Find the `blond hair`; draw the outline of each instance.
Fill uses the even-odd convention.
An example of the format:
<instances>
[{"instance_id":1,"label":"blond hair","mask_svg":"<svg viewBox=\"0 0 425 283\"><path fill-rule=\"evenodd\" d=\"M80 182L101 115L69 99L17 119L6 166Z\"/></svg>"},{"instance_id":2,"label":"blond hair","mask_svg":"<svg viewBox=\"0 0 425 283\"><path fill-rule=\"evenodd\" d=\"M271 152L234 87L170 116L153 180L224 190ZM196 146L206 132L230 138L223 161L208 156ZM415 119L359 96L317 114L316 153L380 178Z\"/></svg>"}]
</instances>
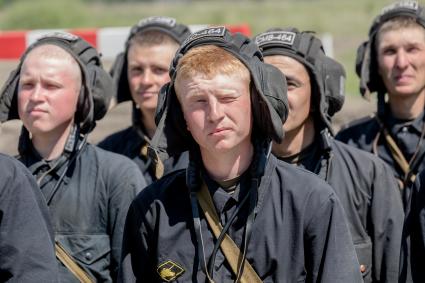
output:
<instances>
[{"instance_id":1,"label":"blond hair","mask_svg":"<svg viewBox=\"0 0 425 283\"><path fill-rule=\"evenodd\" d=\"M180 44L172 37L169 35L163 32L156 30L146 30L148 31L143 31L137 32L129 41L129 45L127 46L131 47L132 45L145 46L149 47L159 45L172 45L176 46L176 50L178 48Z\"/></svg>"},{"instance_id":2,"label":"blond hair","mask_svg":"<svg viewBox=\"0 0 425 283\"><path fill-rule=\"evenodd\" d=\"M69 63L69 69L75 79L76 85L76 89L80 89L82 85L82 80L83 76L81 68L79 64L75 58L67 51L61 47L53 44L43 44L38 46L37 46L27 54L22 64L24 66L26 59L30 56L35 56L40 58L53 59L58 59L66 61Z\"/></svg>"},{"instance_id":3,"label":"blond hair","mask_svg":"<svg viewBox=\"0 0 425 283\"><path fill-rule=\"evenodd\" d=\"M385 22L379 27L376 38L375 44L375 48L379 47L380 36L385 33L389 31L394 31L402 29L413 28L421 28L424 32L424 37L425 35L425 28L416 21L416 19L408 16L400 16L391 19Z\"/></svg>"},{"instance_id":4,"label":"blond hair","mask_svg":"<svg viewBox=\"0 0 425 283\"><path fill-rule=\"evenodd\" d=\"M242 62L229 52L221 48L214 45L206 45L202 46L196 47L188 51L179 61L177 68L177 73L176 82L180 79L186 79L191 77L200 75L206 78L212 78L217 75L235 75L246 80L249 84L250 80L250 73L247 67Z\"/></svg>"}]
</instances>

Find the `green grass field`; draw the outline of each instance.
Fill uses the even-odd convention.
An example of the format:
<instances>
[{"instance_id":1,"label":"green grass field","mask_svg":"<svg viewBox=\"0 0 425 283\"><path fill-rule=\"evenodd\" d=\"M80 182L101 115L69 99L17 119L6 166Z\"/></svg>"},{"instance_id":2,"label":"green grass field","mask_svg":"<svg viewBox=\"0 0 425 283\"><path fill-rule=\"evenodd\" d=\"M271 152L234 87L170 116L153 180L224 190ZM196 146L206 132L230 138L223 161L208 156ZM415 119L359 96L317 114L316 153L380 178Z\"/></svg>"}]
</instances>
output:
<instances>
[{"instance_id":1,"label":"green grass field","mask_svg":"<svg viewBox=\"0 0 425 283\"><path fill-rule=\"evenodd\" d=\"M394 1L390 0L327 0L247 1L166 1L143 3L104 4L100 3L89 4L76 0L17 0L0 6L0 30L15 29L96 27L127 26L134 24L141 18L154 15L164 15L174 17L179 21L186 24L233 24L248 23L254 35L271 27L295 26L303 30L315 31L319 34L327 32L333 34L335 58L344 64L347 72L347 95L357 94L358 80L354 72L354 64L356 49L361 42L366 39L368 29L375 15L377 15L382 7Z\"/></svg>"}]
</instances>

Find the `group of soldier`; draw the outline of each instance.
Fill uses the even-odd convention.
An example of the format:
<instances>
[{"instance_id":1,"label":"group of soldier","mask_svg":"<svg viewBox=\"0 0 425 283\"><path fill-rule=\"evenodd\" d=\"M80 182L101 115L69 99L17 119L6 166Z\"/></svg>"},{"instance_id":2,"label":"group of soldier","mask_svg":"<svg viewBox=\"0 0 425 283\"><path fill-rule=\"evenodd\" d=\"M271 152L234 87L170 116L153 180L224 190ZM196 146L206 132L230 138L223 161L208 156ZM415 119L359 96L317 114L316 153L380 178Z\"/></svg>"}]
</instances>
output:
<instances>
[{"instance_id":1,"label":"group of soldier","mask_svg":"<svg viewBox=\"0 0 425 283\"><path fill-rule=\"evenodd\" d=\"M123 52L118 55L109 73L104 70L100 56L90 44L77 36L65 33L48 34L29 46L0 92L0 123L17 118L23 122L16 159L0 154L0 281L21 282L425 282L425 270L420 263L425 251L425 34L425 8L415 1L407 0L385 7L372 23L368 40L357 49L356 71L360 78L360 91L363 96L377 95L377 111L374 115L348 125L336 134L332 128L332 117L343 106L345 73L343 66L325 54L321 41L315 34L292 27L272 28L251 38L218 26L191 33L188 27L167 16L145 18L132 27ZM119 102L132 101L132 125L106 138L97 145L88 144L87 137L108 110L112 99Z\"/></svg>"}]
</instances>

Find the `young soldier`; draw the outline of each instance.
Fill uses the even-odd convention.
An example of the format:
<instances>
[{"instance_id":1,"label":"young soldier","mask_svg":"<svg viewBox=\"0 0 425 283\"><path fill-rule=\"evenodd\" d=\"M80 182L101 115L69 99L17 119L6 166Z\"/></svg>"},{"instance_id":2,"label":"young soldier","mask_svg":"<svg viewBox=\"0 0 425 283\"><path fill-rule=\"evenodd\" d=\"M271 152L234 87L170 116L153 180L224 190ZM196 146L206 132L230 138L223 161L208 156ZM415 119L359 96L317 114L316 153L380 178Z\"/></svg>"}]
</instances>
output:
<instances>
[{"instance_id":1,"label":"young soldier","mask_svg":"<svg viewBox=\"0 0 425 283\"><path fill-rule=\"evenodd\" d=\"M23 55L17 68L11 75L3 90L1 109L7 109L7 119L17 118L18 114L24 125L19 144L19 158L30 170L35 177L49 207L55 237L57 257L59 261L60 282L94 281L109 282L116 278L121 251L122 234L128 206L134 197L145 185L143 177L135 164L130 160L122 156L102 150L85 142L88 134L94 127L95 121L103 117L107 110L112 88L112 79L102 68L100 59L95 49L85 41L73 35L60 33L45 36L30 46Z\"/></svg>"},{"instance_id":2,"label":"young soldier","mask_svg":"<svg viewBox=\"0 0 425 283\"><path fill-rule=\"evenodd\" d=\"M337 135L337 139L367 151L372 152L386 162L392 168L402 190L403 203L407 203L409 188L417 173L425 168L425 125L424 121L425 91L425 10L415 1L403 1L384 8L379 16L375 18L369 32L369 39L359 47L357 59L357 72L360 77L360 90L363 96L369 97L370 93L377 92L378 98L378 109L376 115L357 121Z\"/></svg>"},{"instance_id":3,"label":"young soldier","mask_svg":"<svg viewBox=\"0 0 425 283\"><path fill-rule=\"evenodd\" d=\"M341 206L337 197L327 184L313 175L279 161L270 154L271 138L279 141L283 138L282 123L287 114L286 87L284 77L276 68L261 62L262 56L254 42L240 34L232 35L223 27L215 27L196 32L188 38L177 53L170 70L171 82L162 90L158 107L158 128L151 144L158 150L153 152L164 157L189 150L189 167L169 174L147 188L135 199L129 211L124 234L123 259L120 280L158 282L175 280L181 282L290 282L360 282L361 278L355 253Z\"/></svg>"},{"instance_id":4,"label":"young soldier","mask_svg":"<svg viewBox=\"0 0 425 283\"><path fill-rule=\"evenodd\" d=\"M256 36L256 41L263 53L265 62L274 65L286 76L288 88L289 116L283 126L285 137L282 143L273 143L272 152L280 159L313 172L329 183L340 200L347 216L361 271L365 282L396 282L398 278L399 255L403 222L403 209L396 182L389 168L380 160L372 155L334 140L331 134L331 116L342 107L344 96L345 71L340 64L325 55L321 41L310 32L300 32L294 28L274 29Z\"/></svg>"},{"instance_id":5,"label":"young soldier","mask_svg":"<svg viewBox=\"0 0 425 283\"><path fill-rule=\"evenodd\" d=\"M187 156L166 161L164 169L157 167L147 155L147 148L156 129L155 120L155 114L159 91L163 85L169 82L170 78L168 73L172 58L182 42L190 33L187 26L176 23L176 19L164 17L151 17L142 20L132 28L129 36L125 45L125 51L118 56L112 70L113 76L117 86L117 103L132 100L133 109L132 118L133 125L108 137L98 144L101 148L127 156L137 163L148 184L162 176L163 172L167 173L175 169L187 167Z\"/></svg>"},{"instance_id":6,"label":"young soldier","mask_svg":"<svg viewBox=\"0 0 425 283\"><path fill-rule=\"evenodd\" d=\"M0 154L0 273L0 282L57 282L57 264L55 260L53 238L46 205L34 179L25 167L17 160L7 156Z\"/></svg>"}]
</instances>

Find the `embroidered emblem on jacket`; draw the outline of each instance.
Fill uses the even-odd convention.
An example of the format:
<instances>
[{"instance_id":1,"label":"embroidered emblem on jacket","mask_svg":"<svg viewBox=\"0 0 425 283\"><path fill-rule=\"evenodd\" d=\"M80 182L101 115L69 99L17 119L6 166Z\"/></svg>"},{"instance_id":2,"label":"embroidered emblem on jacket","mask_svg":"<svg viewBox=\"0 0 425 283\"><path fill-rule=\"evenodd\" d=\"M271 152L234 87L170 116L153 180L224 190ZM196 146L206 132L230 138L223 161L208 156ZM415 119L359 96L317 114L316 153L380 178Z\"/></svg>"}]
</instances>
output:
<instances>
[{"instance_id":1,"label":"embroidered emblem on jacket","mask_svg":"<svg viewBox=\"0 0 425 283\"><path fill-rule=\"evenodd\" d=\"M175 279L185 272L185 270L178 264L170 260L166 260L168 261L162 263L158 266L157 271L160 277L167 282L169 282Z\"/></svg>"}]
</instances>

